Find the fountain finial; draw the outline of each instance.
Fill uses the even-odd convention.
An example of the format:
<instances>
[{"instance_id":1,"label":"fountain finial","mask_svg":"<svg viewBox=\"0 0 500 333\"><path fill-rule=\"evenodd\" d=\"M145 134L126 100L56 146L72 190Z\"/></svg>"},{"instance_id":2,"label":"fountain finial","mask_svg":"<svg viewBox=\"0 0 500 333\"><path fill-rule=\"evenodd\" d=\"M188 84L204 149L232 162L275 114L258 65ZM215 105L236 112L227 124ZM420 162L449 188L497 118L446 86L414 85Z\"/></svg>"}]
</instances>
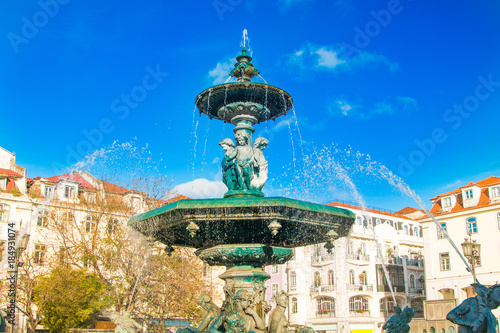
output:
<instances>
[{"instance_id":1,"label":"fountain finial","mask_svg":"<svg viewBox=\"0 0 500 333\"><path fill-rule=\"evenodd\" d=\"M243 47L241 54L236 57L237 62L234 66L234 68L230 71L229 75L237 78L238 82L249 82L254 76L259 74L261 72L255 68L251 62L252 58L247 52L247 48Z\"/></svg>"}]
</instances>

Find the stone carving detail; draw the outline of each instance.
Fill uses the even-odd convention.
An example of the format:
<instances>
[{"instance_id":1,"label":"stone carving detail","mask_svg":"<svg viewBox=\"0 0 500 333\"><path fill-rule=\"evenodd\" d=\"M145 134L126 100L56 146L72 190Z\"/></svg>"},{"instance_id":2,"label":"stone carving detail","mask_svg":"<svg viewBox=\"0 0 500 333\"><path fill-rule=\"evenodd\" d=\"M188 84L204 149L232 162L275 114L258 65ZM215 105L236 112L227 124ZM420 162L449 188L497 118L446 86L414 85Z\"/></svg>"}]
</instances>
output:
<instances>
[{"instance_id":1,"label":"stone carving detail","mask_svg":"<svg viewBox=\"0 0 500 333\"><path fill-rule=\"evenodd\" d=\"M211 324L220 314L220 309L213 303L211 297L208 295L204 294L199 297L197 302L203 309L207 311L207 313L203 319L198 325L198 327L193 327L189 325L186 327L177 329L176 333L201 333L206 331L206 330Z\"/></svg>"},{"instance_id":2,"label":"stone carving detail","mask_svg":"<svg viewBox=\"0 0 500 333\"><path fill-rule=\"evenodd\" d=\"M222 164L222 178L229 191L252 191L260 193L268 177L268 164L264 156L263 151L268 144L268 140L262 137L257 138L252 147L250 144L250 135L243 131L238 131L235 136L235 140L237 143L236 147L231 139L227 138L222 140L219 144L225 152Z\"/></svg>"},{"instance_id":3,"label":"stone carving detail","mask_svg":"<svg viewBox=\"0 0 500 333\"><path fill-rule=\"evenodd\" d=\"M139 331L142 331L142 325L141 325L134 320L135 319L130 318L130 312L128 311L124 311L123 314L116 312L112 313L110 316L111 320L117 325L115 329L115 333L135 333Z\"/></svg>"},{"instance_id":4,"label":"stone carving detail","mask_svg":"<svg viewBox=\"0 0 500 333\"><path fill-rule=\"evenodd\" d=\"M286 317L285 312L286 308L288 305L289 297L286 292L280 291L276 296L276 302L277 304L276 308L271 311L269 318L269 327L268 329L269 333L286 333L289 323Z\"/></svg>"},{"instance_id":5,"label":"stone carving detail","mask_svg":"<svg viewBox=\"0 0 500 333\"><path fill-rule=\"evenodd\" d=\"M221 107L217 112L217 116L222 119L226 119L230 120L239 115L251 115L258 119L269 119L271 115L271 111L265 106L261 104L252 102L234 102Z\"/></svg>"},{"instance_id":6,"label":"stone carving detail","mask_svg":"<svg viewBox=\"0 0 500 333\"><path fill-rule=\"evenodd\" d=\"M483 333L481 332L493 333L497 332L497 321L491 310L498 308L500 305L500 284L496 284L488 288L488 287L478 283L471 284L477 295L474 297L468 298L447 314L447 319L459 326L458 332L461 333Z\"/></svg>"},{"instance_id":7,"label":"stone carving detail","mask_svg":"<svg viewBox=\"0 0 500 333\"><path fill-rule=\"evenodd\" d=\"M392 315L387 321L382 328L382 329L387 331L387 333L407 333L411 330L409 324L414 316L414 310L408 306L401 310L401 308L397 306L394 306L394 310L396 314Z\"/></svg>"},{"instance_id":8,"label":"stone carving detail","mask_svg":"<svg viewBox=\"0 0 500 333\"><path fill-rule=\"evenodd\" d=\"M225 309L212 324L208 330L212 333L221 333L220 328L224 326L224 331L228 333L245 333L263 331L266 329L264 322L257 312L253 306L252 308L253 293L247 290L239 289L234 294L231 299L231 303L226 305Z\"/></svg>"}]
</instances>

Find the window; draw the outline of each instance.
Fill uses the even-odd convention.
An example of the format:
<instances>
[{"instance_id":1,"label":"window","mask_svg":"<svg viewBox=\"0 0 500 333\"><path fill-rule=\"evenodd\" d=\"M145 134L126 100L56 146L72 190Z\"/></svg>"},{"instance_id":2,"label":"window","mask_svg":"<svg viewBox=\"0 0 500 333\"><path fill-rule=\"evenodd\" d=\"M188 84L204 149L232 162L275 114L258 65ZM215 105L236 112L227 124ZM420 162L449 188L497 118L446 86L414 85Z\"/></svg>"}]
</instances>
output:
<instances>
[{"instance_id":1,"label":"window","mask_svg":"<svg viewBox=\"0 0 500 333\"><path fill-rule=\"evenodd\" d=\"M360 284L365 285L367 285L367 271L363 271L359 276Z\"/></svg>"},{"instance_id":2,"label":"window","mask_svg":"<svg viewBox=\"0 0 500 333\"><path fill-rule=\"evenodd\" d=\"M322 256L321 255L321 246L320 244L316 244L315 246L314 244L314 252L313 256L316 257Z\"/></svg>"},{"instance_id":3,"label":"window","mask_svg":"<svg viewBox=\"0 0 500 333\"><path fill-rule=\"evenodd\" d=\"M279 287L277 283L273 283L272 286L272 296L277 302L276 297L278 293L278 287Z\"/></svg>"},{"instance_id":4,"label":"window","mask_svg":"<svg viewBox=\"0 0 500 333\"><path fill-rule=\"evenodd\" d=\"M438 227L438 239L441 239L446 238L447 227L446 223L440 223L440 230Z\"/></svg>"},{"instance_id":5,"label":"window","mask_svg":"<svg viewBox=\"0 0 500 333\"><path fill-rule=\"evenodd\" d=\"M349 241L348 244L347 253L350 255L352 255L354 251L353 250L353 245L352 241Z\"/></svg>"},{"instance_id":6,"label":"window","mask_svg":"<svg viewBox=\"0 0 500 333\"><path fill-rule=\"evenodd\" d=\"M0 190L6 190L7 182L7 178L0 178Z\"/></svg>"},{"instance_id":7,"label":"window","mask_svg":"<svg viewBox=\"0 0 500 333\"><path fill-rule=\"evenodd\" d=\"M414 289L416 288L415 281L415 277L412 273L410 276L410 288Z\"/></svg>"},{"instance_id":8,"label":"window","mask_svg":"<svg viewBox=\"0 0 500 333\"><path fill-rule=\"evenodd\" d=\"M109 219L107 223L107 232L110 236L111 235L115 234L116 231L118 226L118 220L116 219Z\"/></svg>"},{"instance_id":9,"label":"window","mask_svg":"<svg viewBox=\"0 0 500 333\"><path fill-rule=\"evenodd\" d=\"M67 223L71 223L73 221L74 217L73 213L71 212L63 212L61 217L62 221L62 222Z\"/></svg>"},{"instance_id":10,"label":"window","mask_svg":"<svg viewBox=\"0 0 500 333\"><path fill-rule=\"evenodd\" d=\"M314 287L318 287L321 286L321 277L320 272L316 271L315 273L314 271Z\"/></svg>"},{"instance_id":11,"label":"window","mask_svg":"<svg viewBox=\"0 0 500 333\"><path fill-rule=\"evenodd\" d=\"M357 216L356 219L356 225L362 225L362 218L361 216Z\"/></svg>"},{"instance_id":12,"label":"window","mask_svg":"<svg viewBox=\"0 0 500 333\"><path fill-rule=\"evenodd\" d=\"M500 230L500 213L498 213L497 216L498 227Z\"/></svg>"},{"instance_id":13,"label":"window","mask_svg":"<svg viewBox=\"0 0 500 333\"><path fill-rule=\"evenodd\" d=\"M67 198L74 198L75 196L75 187L71 186L65 186L64 193L64 197Z\"/></svg>"},{"instance_id":14,"label":"window","mask_svg":"<svg viewBox=\"0 0 500 333\"><path fill-rule=\"evenodd\" d=\"M466 199L470 199L473 198L473 190L471 189L469 189L465 191L466 197Z\"/></svg>"},{"instance_id":15,"label":"window","mask_svg":"<svg viewBox=\"0 0 500 333\"><path fill-rule=\"evenodd\" d=\"M278 265L272 265L272 274L277 274L278 272Z\"/></svg>"},{"instance_id":16,"label":"window","mask_svg":"<svg viewBox=\"0 0 500 333\"><path fill-rule=\"evenodd\" d=\"M449 253L440 253L439 255L440 261L440 265L441 271L446 271L450 270L450 262Z\"/></svg>"},{"instance_id":17,"label":"window","mask_svg":"<svg viewBox=\"0 0 500 333\"><path fill-rule=\"evenodd\" d=\"M414 227L414 235L415 237L419 237L419 234L418 227Z\"/></svg>"},{"instance_id":18,"label":"window","mask_svg":"<svg viewBox=\"0 0 500 333\"><path fill-rule=\"evenodd\" d=\"M349 270L349 284L354 285L355 283L355 277L354 270L350 269L352 270Z\"/></svg>"},{"instance_id":19,"label":"window","mask_svg":"<svg viewBox=\"0 0 500 333\"><path fill-rule=\"evenodd\" d=\"M382 219L378 218L376 220L376 225L377 225L381 224L381 220Z\"/></svg>"},{"instance_id":20,"label":"window","mask_svg":"<svg viewBox=\"0 0 500 333\"><path fill-rule=\"evenodd\" d=\"M406 225L404 225L404 233L405 235L409 235L409 227Z\"/></svg>"},{"instance_id":21,"label":"window","mask_svg":"<svg viewBox=\"0 0 500 333\"><path fill-rule=\"evenodd\" d=\"M61 264L65 264L67 257L67 251L66 247L60 247L59 249L58 256L60 265Z\"/></svg>"},{"instance_id":22,"label":"window","mask_svg":"<svg viewBox=\"0 0 500 333\"><path fill-rule=\"evenodd\" d=\"M8 222L9 220L10 206L5 204L0 204L0 222Z\"/></svg>"},{"instance_id":23,"label":"window","mask_svg":"<svg viewBox=\"0 0 500 333\"><path fill-rule=\"evenodd\" d=\"M491 188L490 194L491 192L491 198L495 197L499 197L500 195L500 186L496 186L496 187Z\"/></svg>"},{"instance_id":24,"label":"window","mask_svg":"<svg viewBox=\"0 0 500 333\"><path fill-rule=\"evenodd\" d=\"M363 297L355 296L357 297L351 297L349 300L349 310L352 311L356 311L360 310L363 311L367 311L368 309L368 299Z\"/></svg>"},{"instance_id":25,"label":"window","mask_svg":"<svg viewBox=\"0 0 500 333\"><path fill-rule=\"evenodd\" d=\"M297 284L296 272L294 271L293 270L290 274L290 287L292 288L296 288Z\"/></svg>"},{"instance_id":26,"label":"window","mask_svg":"<svg viewBox=\"0 0 500 333\"><path fill-rule=\"evenodd\" d=\"M469 234L477 233L478 231L476 218L475 217L471 217L466 220L467 232Z\"/></svg>"},{"instance_id":27,"label":"window","mask_svg":"<svg viewBox=\"0 0 500 333\"><path fill-rule=\"evenodd\" d=\"M38 214L37 222L37 226L42 227L47 227L48 223L48 212L45 210L41 210Z\"/></svg>"},{"instance_id":28,"label":"window","mask_svg":"<svg viewBox=\"0 0 500 333\"><path fill-rule=\"evenodd\" d=\"M89 233L90 232L94 231L96 227L96 225L92 216L87 214L84 226L85 232Z\"/></svg>"},{"instance_id":29,"label":"window","mask_svg":"<svg viewBox=\"0 0 500 333\"><path fill-rule=\"evenodd\" d=\"M450 207L451 207L452 203L451 205L451 197L447 197L442 199L442 204L443 208Z\"/></svg>"},{"instance_id":30,"label":"window","mask_svg":"<svg viewBox=\"0 0 500 333\"><path fill-rule=\"evenodd\" d=\"M54 195L54 187L52 186L45 186L45 197L48 198L52 198Z\"/></svg>"},{"instance_id":31,"label":"window","mask_svg":"<svg viewBox=\"0 0 500 333\"><path fill-rule=\"evenodd\" d=\"M35 263L39 265L43 265L44 261L44 257L46 252L46 245L38 244L35 245L34 259L33 257L34 263Z\"/></svg>"},{"instance_id":32,"label":"window","mask_svg":"<svg viewBox=\"0 0 500 333\"><path fill-rule=\"evenodd\" d=\"M328 285L334 285L334 271L332 270L328 270L327 275L328 273Z\"/></svg>"},{"instance_id":33,"label":"window","mask_svg":"<svg viewBox=\"0 0 500 333\"><path fill-rule=\"evenodd\" d=\"M330 297L322 297L317 300L317 314L322 315L334 316L335 314L335 299Z\"/></svg>"},{"instance_id":34,"label":"window","mask_svg":"<svg viewBox=\"0 0 500 333\"><path fill-rule=\"evenodd\" d=\"M363 256L366 254L366 245L365 243L361 243L359 250L360 253L359 254Z\"/></svg>"},{"instance_id":35,"label":"window","mask_svg":"<svg viewBox=\"0 0 500 333\"><path fill-rule=\"evenodd\" d=\"M291 313L295 314L296 313L298 312L297 302L297 298L296 297L292 297L291 302Z\"/></svg>"}]
</instances>

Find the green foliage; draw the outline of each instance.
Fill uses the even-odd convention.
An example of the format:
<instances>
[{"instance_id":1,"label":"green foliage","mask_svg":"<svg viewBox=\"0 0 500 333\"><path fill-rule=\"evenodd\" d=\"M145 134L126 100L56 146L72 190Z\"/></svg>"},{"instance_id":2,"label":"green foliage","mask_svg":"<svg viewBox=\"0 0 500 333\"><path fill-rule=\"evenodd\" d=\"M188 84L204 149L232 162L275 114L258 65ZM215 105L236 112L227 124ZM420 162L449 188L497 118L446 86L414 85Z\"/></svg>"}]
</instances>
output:
<instances>
[{"instance_id":1,"label":"green foliage","mask_svg":"<svg viewBox=\"0 0 500 333\"><path fill-rule=\"evenodd\" d=\"M96 319L99 312L107 306L109 302L105 296L106 287L96 275L80 269L74 269L66 267L57 267L51 271L49 276L40 277L38 282L34 290L34 299L43 317L42 324L52 332L65 332L70 328L78 328L89 327L92 322Z\"/></svg>"}]
</instances>

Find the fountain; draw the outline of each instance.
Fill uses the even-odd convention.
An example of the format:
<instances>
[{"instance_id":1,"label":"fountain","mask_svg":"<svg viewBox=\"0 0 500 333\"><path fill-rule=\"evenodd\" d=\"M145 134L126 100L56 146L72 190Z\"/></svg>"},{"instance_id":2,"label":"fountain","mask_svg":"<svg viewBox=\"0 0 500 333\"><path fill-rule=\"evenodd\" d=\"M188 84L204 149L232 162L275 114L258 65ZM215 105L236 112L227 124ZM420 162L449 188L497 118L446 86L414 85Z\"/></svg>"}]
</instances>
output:
<instances>
[{"instance_id":1,"label":"fountain","mask_svg":"<svg viewBox=\"0 0 500 333\"><path fill-rule=\"evenodd\" d=\"M348 210L282 197L265 197L262 190L268 176L268 166L263 151L269 141L261 137L253 140L252 135L255 131L253 125L285 115L292 107L292 97L285 91L271 85L251 82L252 77L260 73L252 64L252 58L244 47L241 54L236 58L237 62L230 74L238 81L214 86L200 93L195 102L200 113L235 125L234 129L236 145L228 137L219 143L225 153L222 164L223 180L229 191L220 199L182 200L132 217L129 222L130 226L147 236L165 244L167 251L173 251L173 246L194 247L199 258L211 265L223 265L228 269L219 277L225 281L224 289L226 297L219 316L211 324L210 331L217 333L222 325L226 332L246 332L266 329L263 319L269 308L264 300L265 290L264 283L270 276L262 270L264 265L283 264L290 258L294 247L323 243L330 252L335 238L347 236L356 216Z\"/></svg>"}]
</instances>

